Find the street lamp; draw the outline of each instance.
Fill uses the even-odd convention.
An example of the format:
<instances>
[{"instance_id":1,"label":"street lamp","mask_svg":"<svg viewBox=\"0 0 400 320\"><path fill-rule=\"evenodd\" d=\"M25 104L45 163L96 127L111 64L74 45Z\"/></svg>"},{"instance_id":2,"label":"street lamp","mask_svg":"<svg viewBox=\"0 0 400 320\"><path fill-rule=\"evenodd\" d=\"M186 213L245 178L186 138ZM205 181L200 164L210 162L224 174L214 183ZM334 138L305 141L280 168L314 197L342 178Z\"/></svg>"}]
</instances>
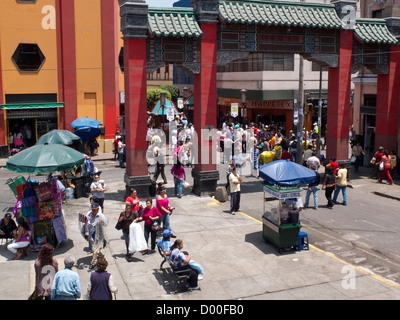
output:
<instances>
[{"instance_id":1,"label":"street lamp","mask_svg":"<svg viewBox=\"0 0 400 320\"><path fill-rule=\"evenodd\" d=\"M166 95L166 91L161 91L160 94L160 102L162 109L162 122L163 132L164 130L165 114Z\"/></svg>"},{"instance_id":2,"label":"street lamp","mask_svg":"<svg viewBox=\"0 0 400 320\"><path fill-rule=\"evenodd\" d=\"M186 108L187 108L186 103L185 105L185 101L188 97L188 93L189 89L185 86L183 89L184 106L184 108L183 109L186 116L188 119L188 112Z\"/></svg>"},{"instance_id":3,"label":"street lamp","mask_svg":"<svg viewBox=\"0 0 400 320\"><path fill-rule=\"evenodd\" d=\"M247 108L246 99L246 94L247 90L243 89L241 91L241 96L242 110L243 126L245 125L245 119L247 116L247 111L246 106Z\"/></svg>"}]
</instances>

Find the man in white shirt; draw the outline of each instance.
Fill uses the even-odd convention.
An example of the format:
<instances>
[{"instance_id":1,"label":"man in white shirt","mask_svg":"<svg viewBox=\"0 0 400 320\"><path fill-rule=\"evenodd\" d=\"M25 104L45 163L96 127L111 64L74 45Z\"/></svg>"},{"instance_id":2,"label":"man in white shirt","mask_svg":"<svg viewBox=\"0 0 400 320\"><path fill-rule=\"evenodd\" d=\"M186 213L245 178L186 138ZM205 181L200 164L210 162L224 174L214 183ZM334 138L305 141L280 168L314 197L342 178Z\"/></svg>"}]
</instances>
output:
<instances>
[{"instance_id":1,"label":"man in white shirt","mask_svg":"<svg viewBox=\"0 0 400 320\"><path fill-rule=\"evenodd\" d=\"M240 191L241 193L240 185L242 181L242 178L240 174L238 168L237 170L238 165L237 165L233 167L232 172L229 176L230 189L231 195L231 206L230 211L233 216L238 210L239 212L240 202Z\"/></svg>"},{"instance_id":2,"label":"man in white shirt","mask_svg":"<svg viewBox=\"0 0 400 320\"><path fill-rule=\"evenodd\" d=\"M312 152L312 156L307 159L306 163L307 167L311 169L311 168L315 166L315 171L319 171L318 170L320 166L320 161L316 155L316 152Z\"/></svg>"}]
</instances>

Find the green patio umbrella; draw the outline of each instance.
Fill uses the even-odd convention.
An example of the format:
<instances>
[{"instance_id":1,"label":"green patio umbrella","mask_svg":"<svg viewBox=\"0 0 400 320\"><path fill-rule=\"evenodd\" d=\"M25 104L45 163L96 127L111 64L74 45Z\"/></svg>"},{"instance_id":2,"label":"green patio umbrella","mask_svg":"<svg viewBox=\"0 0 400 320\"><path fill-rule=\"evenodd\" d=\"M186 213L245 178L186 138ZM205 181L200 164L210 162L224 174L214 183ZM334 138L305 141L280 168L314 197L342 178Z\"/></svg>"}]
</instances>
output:
<instances>
[{"instance_id":1,"label":"green patio umbrella","mask_svg":"<svg viewBox=\"0 0 400 320\"><path fill-rule=\"evenodd\" d=\"M65 130L58 130L56 129L49 132L44 135L37 141L36 145L42 145L46 143L51 144L56 144L69 145L71 144L75 141L80 141L81 139L80 137L69 131Z\"/></svg>"},{"instance_id":2,"label":"green patio umbrella","mask_svg":"<svg viewBox=\"0 0 400 320\"><path fill-rule=\"evenodd\" d=\"M75 166L79 167L84 163L85 159L83 154L67 146L56 144L45 144L41 145L36 145L21 151L9 159L6 164L6 168L12 171L16 171L22 173L50 173L73 168Z\"/></svg>"}]
</instances>

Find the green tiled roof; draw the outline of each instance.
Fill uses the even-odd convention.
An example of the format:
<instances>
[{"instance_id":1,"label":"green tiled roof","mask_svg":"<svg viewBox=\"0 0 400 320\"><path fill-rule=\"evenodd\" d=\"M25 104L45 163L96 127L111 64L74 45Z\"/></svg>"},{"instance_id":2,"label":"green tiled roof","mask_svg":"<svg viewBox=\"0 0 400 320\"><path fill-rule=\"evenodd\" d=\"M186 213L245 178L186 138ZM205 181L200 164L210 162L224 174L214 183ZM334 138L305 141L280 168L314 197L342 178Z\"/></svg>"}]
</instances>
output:
<instances>
[{"instance_id":1,"label":"green tiled roof","mask_svg":"<svg viewBox=\"0 0 400 320\"><path fill-rule=\"evenodd\" d=\"M356 19L355 33L356 37L365 43L369 43L388 44L390 45L395 44L399 41L391 34L387 27L385 20L381 19Z\"/></svg>"},{"instance_id":2,"label":"green tiled roof","mask_svg":"<svg viewBox=\"0 0 400 320\"><path fill-rule=\"evenodd\" d=\"M148 17L148 23L150 31L152 35L156 36L189 37L201 37L203 34L197 22L193 12L193 8L149 8Z\"/></svg>"},{"instance_id":3,"label":"green tiled roof","mask_svg":"<svg viewBox=\"0 0 400 320\"><path fill-rule=\"evenodd\" d=\"M307 27L324 28L331 28L338 29L342 28L343 24L339 17L337 16L334 5L328 4L322 4L284 1L269 1L253 0L241 1L221 0L219 8L221 18L228 23L241 23L258 24L281 25Z\"/></svg>"}]
</instances>

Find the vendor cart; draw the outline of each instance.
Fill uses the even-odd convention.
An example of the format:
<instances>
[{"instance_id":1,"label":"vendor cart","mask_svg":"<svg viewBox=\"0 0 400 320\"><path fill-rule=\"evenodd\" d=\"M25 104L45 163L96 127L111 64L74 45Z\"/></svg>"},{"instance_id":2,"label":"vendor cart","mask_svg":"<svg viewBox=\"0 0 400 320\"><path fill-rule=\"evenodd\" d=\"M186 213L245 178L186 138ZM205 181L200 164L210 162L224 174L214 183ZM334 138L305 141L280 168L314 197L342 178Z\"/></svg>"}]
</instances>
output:
<instances>
[{"instance_id":1,"label":"vendor cart","mask_svg":"<svg viewBox=\"0 0 400 320\"><path fill-rule=\"evenodd\" d=\"M263 211L264 213L262 218L263 224L263 236L264 240L273 244L277 247L279 252L285 248L291 248L295 249L298 245L298 237L301 226L299 218L299 209L296 207L294 199L299 199L301 190L298 186L290 187L282 187L275 185L264 185L264 202Z\"/></svg>"},{"instance_id":2,"label":"vendor cart","mask_svg":"<svg viewBox=\"0 0 400 320\"><path fill-rule=\"evenodd\" d=\"M316 173L312 170L288 160L277 160L260 167L260 177L265 179L263 207L264 211L262 219L263 221L263 234L264 240L272 243L278 247L279 253L284 248L296 248L299 244L299 231L301 227L299 218L301 197L301 192L300 183L307 184L314 182L316 178Z\"/></svg>"}]
</instances>

